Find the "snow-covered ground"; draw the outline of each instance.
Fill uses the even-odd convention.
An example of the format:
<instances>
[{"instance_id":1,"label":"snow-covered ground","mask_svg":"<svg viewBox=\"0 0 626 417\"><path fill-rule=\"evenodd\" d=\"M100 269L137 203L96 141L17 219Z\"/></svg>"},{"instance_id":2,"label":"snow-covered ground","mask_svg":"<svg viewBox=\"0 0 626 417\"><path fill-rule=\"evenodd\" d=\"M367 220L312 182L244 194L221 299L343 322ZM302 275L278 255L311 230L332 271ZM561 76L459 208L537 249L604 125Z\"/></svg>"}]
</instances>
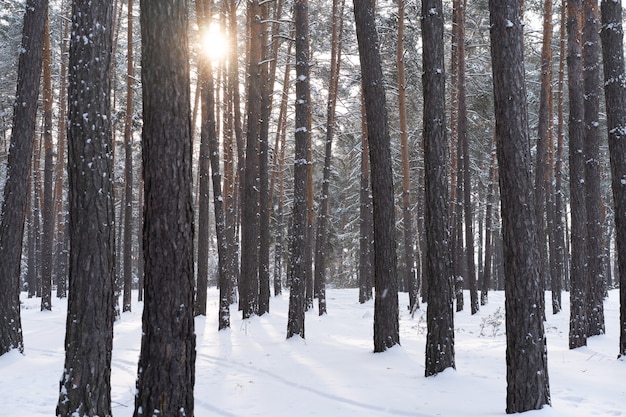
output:
<instances>
[{"instance_id":1,"label":"snow-covered ground","mask_svg":"<svg viewBox=\"0 0 626 417\"><path fill-rule=\"evenodd\" d=\"M357 290L328 290L328 315L320 318L315 310L306 315L306 339L285 340L288 294L272 299L271 314L242 321L239 312L232 308L232 330L217 332L217 291L211 288L209 295L209 316L196 319L197 347L195 405L195 417L306 416L340 417L409 416L480 417L504 415L506 386L503 292L491 292L489 304L473 317L468 308L455 316L457 369L429 378L424 378L425 304L412 319L406 310L407 294L400 294L401 318L401 346L379 354L372 353L373 302L359 305ZM607 334L589 339L588 347L569 351L568 346L568 297L564 292L565 311L555 316L549 314L546 322L552 406L526 415L542 417L626 416L626 362L616 360L618 345L619 293L612 290L605 304ZM64 357L65 302L54 299L53 312L39 312L40 299L24 299L22 311L25 354L11 352L0 357L0 416L38 417L54 415ZM112 373L113 412L115 417L132 417L136 375L141 333L141 305L135 302L133 313L125 313L115 327Z\"/></svg>"}]
</instances>

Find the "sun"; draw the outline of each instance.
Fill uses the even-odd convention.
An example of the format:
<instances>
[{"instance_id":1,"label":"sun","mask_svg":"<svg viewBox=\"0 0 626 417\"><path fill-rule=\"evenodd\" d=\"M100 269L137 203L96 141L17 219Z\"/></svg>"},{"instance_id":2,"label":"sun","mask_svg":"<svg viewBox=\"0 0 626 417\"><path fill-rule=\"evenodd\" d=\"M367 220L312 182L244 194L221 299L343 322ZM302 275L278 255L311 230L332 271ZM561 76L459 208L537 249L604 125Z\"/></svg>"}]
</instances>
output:
<instances>
[{"instance_id":1,"label":"sun","mask_svg":"<svg viewBox=\"0 0 626 417\"><path fill-rule=\"evenodd\" d=\"M201 30L201 47L203 54L208 57L210 61L214 64L221 62L227 55L229 48L229 44L228 39L218 23L212 23L207 27Z\"/></svg>"}]
</instances>

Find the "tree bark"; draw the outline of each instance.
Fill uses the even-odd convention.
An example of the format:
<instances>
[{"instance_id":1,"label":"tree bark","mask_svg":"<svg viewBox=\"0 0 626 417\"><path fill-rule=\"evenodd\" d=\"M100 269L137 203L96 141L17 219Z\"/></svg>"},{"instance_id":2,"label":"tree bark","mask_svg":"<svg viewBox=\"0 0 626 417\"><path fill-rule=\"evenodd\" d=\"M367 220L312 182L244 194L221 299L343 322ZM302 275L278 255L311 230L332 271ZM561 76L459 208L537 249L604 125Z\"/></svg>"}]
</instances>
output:
<instances>
[{"instance_id":1,"label":"tree bark","mask_svg":"<svg viewBox=\"0 0 626 417\"><path fill-rule=\"evenodd\" d=\"M571 235L570 314L569 347L573 349L587 344L587 326L586 305L587 293L586 266L586 218L585 191L584 118L584 97L581 28L580 20L582 9L582 0L568 0L567 34L568 38L567 56L569 101L569 159L570 187Z\"/></svg>"},{"instance_id":2,"label":"tree bark","mask_svg":"<svg viewBox=\"0 0 626 417\"><path fill-rule=\"evenodd\" d=\"M604 307L605 280L603 266L604 246L603 242L602 211L603 204L601 194L600 155L600 125L599 121L600 101L599 97L600 83L600 64L599 60L600 50L598 5L597 1L584 1L583 6L583 76L584 98L584 167L586 226L586 248L587 262L586 266L587 288L586 312L587 322L587 336L605 334Z\"/></svg>"},{"instance_id":3,"label":"tree bark","mask_svg":"<svg viewBox=\"0 0 626 417\"><path fill-rule=\"evenodd\" d=\"M4 290L0 292L0 356L14 348L23 353L23 340L20 313L20 278L22 243L26 213L35 128L42 62L45 19L48 7L48 0L27 0L19 59L16 98L13 105L13 118L10 149L7 166L7 179L4 189L0 227L0 287Z\"/></svg>"},{"instance_id":4,"label":"tree bark","mask_svg":"<svg viewBox=\"0 0 626 417\"><path fill-rule=\"evenodd\" d=\"M601 0L601 35L604 77L604 89L607 112L607 122L613 196L615 212L616 236L620 290L620 324L619 357L626 355L626 161L624 157L626 153L626 144L624 140L626 136L626 86L624 82L626 75L624 64L623 41L622 10L621 1Z\"/></svg>"},{"instance_id":5,"label":"tree bark","mask_svg":"<svg viewBox=\"0 0 626 417\"><path fill-rule=\"evenodd\" d=\"M307 221L307 169L309 162L307 156L310 138L310 116L309 43L309 17L308 0L296 0L294 4L296 76L295 137L294 180L291 243L290 276L290 292L287 331L287 339L296 336L305 337L306 279L305 251L306 247Z\"/></svg>"},{"instance_id":6,"label":"tree bark","mask_svg":"<svg viewBox=\"0 0 626 417\"><path fill-rule=\"evenodd\" d=\"M248 106L245 160L245 172L243 178L243 194L241 200L241 260L240 293L243 318L248 318L258 313L259 289L259 218L259 161L258 154L262 106L261 41L262 24L261 17L261 6L259 0L248 1L248 18L250 22L250 47L248 61Z\"/></svg>"},{"instance_id":7,"label":"tree bark","mask_svg":"<svg viewBox=\"0 0 626 417\"><path fill-rule=\"evenodd\" d=\"M42 311L52 311L52 275L54 224L53 207L53 158L52 125L53 97L52 87L50 31L49 16L47 16L45 25L43 67L43 122L44 162L43 199L42 209L43 213L43 221L41 238L42 242L41 263L42 267L41 272L42 291L41 306Z\"/></svg>"},{"instance_id":8,"label":"tree bark","mask_svg":"<svg viewBox=\"0 0 626 417\"><path fill-rule=\"evenodd\" d=\"M127 6L128 10L127 19L127 36L128 40L127 53L126 111L124 131L125 164L124 169L125 174L124 181L125 197L124 216L123 269L123 280L124 284L123 297L123 305L122 309L124 312L131 311L131 305L132 285L133 281L132 274L132 245L134 216L133 215L133 142L132 133L133 111L133 87L134 73L133 50L133 0L128 0Z\"/></svg>"},{"instance_id":9,"label":"tree bark","mask_svg":"<svg viewBox=\"0 0 626 417\"><path fill-rule=\"evenodd\" d=\"M134 417L159 414L170 416L194 416L195 342L193 310L194 269L193 262L193 220L191 132L188 31L188 2L184 0L141 0L142 67L144 128L142 136L144 176L144 219L143 240L145 271L145 296L142 328L143 332L139 362Z\"/></svg>"},{"instance_id":10,"label":"tree bark","mask_svg":"<svg viewBox=\"0 0 626 417\"><path fill-rule=\"evenodd\" d=\"M404 261L405 269L404 285L409 294L409 309L412 313L419 308L418 294L419 290L418 269L415 261L414 246L416 238L413 231L411 204L410 170L409 159L408 128L406 98L406 89L407 85L405 72L404 25L405 6L403 0L398 0L398 28L396 58L396 62L398 70L398 103L400 134L400 141L402 165L402 219L404 230L404 247L405 257Z\"/></svg>"},{"instance_id":11,"label":"tree bark","mask_svg":"<svg viewBox=\"0 0 626 417\"><path fill-rule=\"evenodd\" d=\"M54 269L53 275L56 279L57 287L57 298L63 298L67 297L68 252L68 236L66 232L67 215L64 200L64 185L66 162L66 146L67 129L66 125L67 109L67 41L69 26L68 19L64 18L62 22L62 36L60 48L61 54L61 60L59 96L59 111L57 135L57 161L55 165L54 172L55 183L54 186L54 213L56 221L54 234L56 239L55 244ZM63 8L65 16L66 10L65 3Z\"/></svg>"},{"instance_id":12,"label":"tree bark","mask_svg":"<svg viewBox=\"0 0 626 417\"><path fill-rule=\"evenodd\" d=\"M91 415L111 416L111 358L114 320L115 246L113 175L113 147L111 117L111 87L109 74L112 51L112 3L107 0L95 0L90 2L74 1L72 7L72 21L69 53L68 102L68 147L70 260L69 265L69 291L65 347L65 362L56 412L57 416Z\"/></svg>"},{"instance_id":13,"label":"tree bark","mask_svg":"<svg viewBox=\"0 0 626 417\"><path fill-rule=\"evenodd\" d=\"M446 134L445 111L445 80L443 30L444 22L442 0L422 0L423 66L424 71L422 77L424 88L424 128L423 132L424 142L425 190L426 274L428 281L427 329L425 363L425 376L435 375L455 365L454 339L453 294L453 274L451 262L449 227L449 201L447 167L449 156Z\"/></svg>"},{"instance_id":14,"label":"tree bark","mask_svg":"<svg viewBox=\"0 0 626 417\"><path fill-rule=\"evenodd\" d=\"M354 10L357 38L358 42L363 91L365 102L371 170L374 240L374 278L375 294L374 317L374 352L382 352L400 343L399 326L397 260L395 234L395 212L390 145L383 75L379 50L379 42L375 24L375 15L373 1L354 0Z\"/></svg>"},{"instance_id":15,"label":"tree bark","mask_svg":"<svg viewBox=\"0 0 626 417\"><path fill-rule=\"evenodd\" d=\"M328 238L329 190L331 172L332 148L335 124L335 112L338 89L339 73L341 62L341 54L343 23L343 15L345 0L333 0L332 13L331 57L328 98L327 103L327 112L325 146L325 154L321 192L319 203L319 210L317 222L317 235L315 241L315 292L318 298L319 315L324 315L327 311L326 301L327 259Z\"/></svg>"},{"instance_id":16,"label":"tree bark","mask_svg":"<svg viewBox=\"0 0 626 417\"><path fill-rule=\"evenodd\" d=\"M547 235L547 220L546 197L550 179L548 145L552 140L552 103L551 99L552 93L552 34L553 30L552 19L552 0L544 0L543 9L543 38L541 58L541 83L537 142L536 149L536 162L534 183L535 191L535 197L540 263L540 281L541 287L545 291L546 282L550 279L549 259ZM545 315L545 297L540 300Z\"/></svg>"},{"instance_id":17,"label":"tree bark","mask_svg":"<svg viewBox=\"0 0 626 417\"><path fill-rule=\"evenodd\" d=\"M544 296L540 283L538 243L531 168L530 143L527 116L523 50L523 24L518 0L490 0L491 45L497 149L504 247L506 330L507 348L506 352L507 374L507 413L514 413L537 409L550 404L546 343L540 299Z\"/></svg>"}]
</instances>

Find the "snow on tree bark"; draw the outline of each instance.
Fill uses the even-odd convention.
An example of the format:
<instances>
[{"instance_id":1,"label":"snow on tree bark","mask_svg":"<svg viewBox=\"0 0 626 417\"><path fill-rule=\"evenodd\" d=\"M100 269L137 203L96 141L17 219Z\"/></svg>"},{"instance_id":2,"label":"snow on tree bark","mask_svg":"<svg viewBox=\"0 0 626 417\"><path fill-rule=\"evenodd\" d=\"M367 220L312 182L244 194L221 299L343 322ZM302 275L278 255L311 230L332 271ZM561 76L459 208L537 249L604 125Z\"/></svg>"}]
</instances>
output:
<instances>
[{"instance_id":1,"label":"snow on tree bark","mask_svg":"<svg viewBox=\"0 0 626 417\"><path fill-rule=\"evenodd\" d=\"M56 414L60 416L88 415L111 416L111 359L114 313L115 246L113 175L113 144L110 111L110 80L109 73L112 50L112 3L107 0L94 0L88 3L73 1L69 54L68 95L68 152L70 256L69 263L69 291L65 348L65 362Z\"/></svg>"}]
</instances>

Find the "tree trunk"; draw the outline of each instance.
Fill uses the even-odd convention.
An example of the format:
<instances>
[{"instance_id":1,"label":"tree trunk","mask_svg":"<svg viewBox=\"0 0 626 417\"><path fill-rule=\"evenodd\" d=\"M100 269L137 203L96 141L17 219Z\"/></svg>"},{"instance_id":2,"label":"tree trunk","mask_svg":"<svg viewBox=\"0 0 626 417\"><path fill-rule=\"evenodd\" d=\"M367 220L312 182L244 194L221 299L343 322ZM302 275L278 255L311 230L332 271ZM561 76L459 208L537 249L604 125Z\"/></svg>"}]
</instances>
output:
<instances>
[{"instance_id":1,"label":"tree trunk","mask_svg":"<svg viewBox=\"0 0 626 417\"><path fill-rule=\"evenodd\" d=\"M584 171L586 223L586 247L587 263L586 267L587 287L586 313L587 321L587 336L605 334L604 311L603 305L605 288L605 281L603 267L604 246L603 242L602 211L603 204L601 194L600 155L600 125L599 121L600 101L599 97L600 81L600 65L599 58L600 50L598 6L596 1L584 1L583 6L584 19L583 30L583 72L584 94Z\"/></svg>"},{"instance_id":2,"label":"tree trunk","mask_svg":"<svg viewBox=\"0 0 626 417\"><path fill-rule=\"evenodd\" d=\"M359 195L360 205L359 220L360 218L359 231L359 302L364 303L372 299L373 295L372 290L373 285L372 250L372 208L370 183L369 152L369 148L367 128L367 121L365 113L365 104L363 98L361 101L361 118L362 122L361 147L360 191Z\"/></svg>"},{"instance_id":3,"label":"tree trunk","mask_svg":"<svg viewBox=\"0 0 626 417\"><path fill-rule=\"evenodd\" d=\"M0 227L0 287L4 290L0 291L0 356L14 348L23 353L23 340L20 315L20 278L22 243L26 213L35 128L40 79L42 67L43 46L45 19L48 7L48 0L27 0L18 66L18 77L16 95L13 107L13 118L10 149L7 166L7 179L4 189Z\"/></svg>"},{"instance_id":4,"label":"tree trunk","mask_svg":"<svg viewBox=\"0 0 626 417\"><path fill-rule=\"evenodd\" d=\"M492 276L492 269L493 248L494 244L492 243L493 229L493 207L495 196L494 189L497 178L496 153L494 148L491 157L490 170L485 215L485 244L484 263L481 290L481 305L486 305L488 301L488 291L491 286Z\"/></svg>"},{"instance_id":5,"label":"tree trunk","mask_svg":"<svg viewBox=\"0 0 626 417\"><path fill-rule=\"evenodd\" d=\"M45 25L43 67L43 125L44 159L43 204L42 203L43 221L41 237L42 241L41 276L42 288L41 311L52 311L52 272L54 225L53 206L53 157L52 126L53 94L52 89L50 31L49 16L47 16Z\"/></svg>"},{"instance_id":6,"label":"tree trunk","mask_svg":"<svg viewBox=\"0 0 626 417\"><path fill-rule=\"evenodd\" d=\"M400 343L399 326L397 266L397 260L395 236L395 212L390 144L383 76L380 56L378 35L376 31L374 6L373 2L354 0L354 11L366 114L371 170L374 240L374 278L375 294L374 317L374 352L382 352Z\"/></svg>"},{"instance_id":7,"label":"tree trunk","mask_svg":"<svg viewBox=\"0 0 626 417\"><path fill-rule=\"evenodd\" d=\"M467 263L467 275L470 292L471 314L476 314L479 310L479 300L478 296L474 247L474 241L473 212L471 198L471 171L469 149L469 140L467 122L467 112L465 78L465 14L466 0L459 0L458 15L457 21L459 38L458 47L458 129L459 140L462 142L463 160L463 190L464 200L463 204L464 212L465 239Z\"/></svg>"},{"instance_id":8,"label":"tree trunk","mask_svg":"<svg viewBox=\"0 0 626 417\"><path fill-rule=\"evenodd\" d=\"M406 101L406 89L407 85L405 72L404 47L404 20L405 8L403 0L398 0L398 28L396 58L396 62L398 69L398 103L402 168L402 219L404 230L404 247L405 257L404 261L405 269L404 285L409 294L409 309L412 313L419 308L418 294L419 290L418 271L414 253L415 236L413 230L411 207L410 173L408 135L408 127Z\"/></svg>"},{"instance_id":9,"label":"tree trunk","mask_svg":"<svg viewBox=\"0 0 626 417\"><path fill-rule=\"evenodd\" d=\"M111 416L111 358L114 319L115 245L112 140L110 82L109 74L112 49L112 2L105 0L95 0L90 2L74 1L72 8L72 35L69 48L68 111L68 147L70 260L69 291L65 348L65 362L56 412L57 416L93 415Z\"/></svg>"},{"instance_id":10,"label":"tree trunk","mask_svg":"<svg viewBox=\"0 0 626 417\"><path fill-rule=\"evenodd\" d=\"M339 73L341 62L341 54L343 23L343 16L345 0L333 0L332 15L331 57L327 111L324 166L318 217L317 222L317 235L315 241L315 292L318 298L319 308L319 316L327 313L326 299L327 263L328 236L329 196L329 190L331 170L332 146L335 124L335 112L338 89Z\"/></svg>"},{"instance_id":11,"label":"tree trunk","mask_svg":"<svg viewBox=\"0 0 626 417\"><path fill-rule=\"evenodd\" d=\"M548 144L552 141L552 103L551 99L552 93L552 35L553 29L552 20L553 16L552 9L552 0L544 0L543 9L543 37L541 61L541 83L536 157L535 178L534 177L536 215L537 219L540 267L540 282L542 291L545 291L546 282L550 279L547 233L546 197L549 184L551 182L549 166ZM545 297L540 299L541 309L545 313Z\"/></svg>"},{"instance_id":12,"label":"tree trunk","mask_svg":"<svg viewBox=\"0 0 626 417\"><path fill-rule=\"evenodd\" d=\"M209 267L209 253L210 227L209 222L210 198L209 194L210 182L209 139L211 135L215 135L214 101L212 83L212 73L208 56L200 56L199 61L199 73L198 86L201 98L201 123L200 144L198 158L198 226L197 230L198 236L196 291L194 309L194 316L206 316ZM200 30L208 30L209 23L205 16L205 2L201 0L195 2L195 10Z\"/></svg>"},{"instance_id":13,"label":"tree trunk","mask_svg":"<svg viewBox=\"0 0 626 417\"><path fill-rule=\"evenodd\" d=\"M287 331L287 339L296 335L305 338L306 279L305 251L306 247L307 221L307 169L308 165L307 154L310 138L310 103L309 56L309 17L308 0L296 0L294 5L296 77L295 134L294 185L291 241L291 255L289 276L290 286L290 292Z\"/></svg>"},{"instance_id":14,"label":"tree trunk","mask_svg":"<svg viewBox=\"0 0 626 417\"><path fill-rule=\"evenodd\" d=\"M422 0L423 65L424 71L422 76L424 88L424 126L423 135L424 139L425 193L426 271L429 282L428 287L427 325L425 364L425 375L430 376L438 374L448 368L455 368L454 336L452 270L449 242L449 197L446 165L449 157L445 123L445 81L443 31L444 22L442 0Z\"/></svg>"},{"instance_id":15,"label":"tree trunk","mask_svg":"<svg viewBox=\"0 0 626 417\"><path fill-rule=\"evenodd\" d=\"M285 68L283 83L283 89L278 122L277 137L277 143L280 138L280 150L278 158L278 162L275 168L276 175L278 175L278 192L276 214L275 213L277 234L275 238L274 259L273 279L275 296L281 294L282 290L282 259L284 239L283 235L284 225L284 186L285 174L284 170L285 164L285 155L287 124L287 108L289 96L289 84L291 69L291 65L287 64ZM290 56L292 43L290 41L287 55Z\"/></svg>"},{"instance_id":16,"label":"tree trunk","mask_svg":"<svg viewBox=\"0 0 626 417\"><path fill-rule=\"evenodd\" d=\"M551 289L553 314L560 312L562 308L561 292L565 279L565 273L567 261L565 255L565 226L563 218L562 187L562 170L564 135L564 89L566 46L567 42L566 33L567 7L566 0L562 0L561 4L559 64L557 90L557 139L556 152L554 166L554 209L553 213L554 219L551 229L554 251L554 261L551 268Z\"/></svg>"},{"instance_id":17,"label":"tree trunk","mask_svg":"<svg viewBox=\"0 0 626 417\"><path fill-rule=\"evenodd\" d=\"M123 253L123 280L124 284L123 297L123 305L122 309L124 312L131 311L132 277L132 253L133 223L133 144L132 133L133 111L133 89L134 73L133 50L133 0L128 0L127 6L128 10L127 19L127 36L128 40L127 51L126 111L124 132L125 162L125 168L124 187L125 191Z\"/></svg>"},{"instance_id":18,"label":"tree trunk","mask_svg":"<svg viewBox=\"0 0 626 417\"><path fill-rule=\"evenodd\" d=\"M258 279L259 263L259 162L258 155L262 101L261 47L262 35L261 6L259 0L248 2L248 17L250 25L250 47L248 61L248 106L245 163L245 173L243 177L243 194L241 200L242 207L241 212L241 255L242 263L241 267L240 286L241 305L244 319L248 318L258 313L259 283Z\"/></svg>"},{"instance_id":19,"label":"tree trunk","mask_svg":"<svg viewBox=\"0 0 626 417\"><path fill-rule=\"evenodd\" d=\"M620 289L620 324L619 357L626 355L626 180L626 161L624 157L626 153L626 145L624 141L626 129L626 92L623 44L622 9L621 1L601 0L601 35L604 77L604 90L606 102L608 138L611 168L612 186L615 213L616 235Z\"/></svg>"},{"instance_id":20,"label":"tree trunk","mask_svg":"<svg viewBox=\"0 0 626 417\"><path fill-rule=\"evenodd\" d=\"M69 24L68 19L63 19L62 26L62 36L60 49L61 53L61 62L59 90L59 111L57 135L57 158L54 175L55 180L54 189L54 212L56 221L55 230L55 239L54 275L57 285L57 298L63 298L67 297L68 253L68 237L66 231L67 216L65 212L64 195L64 185L66 162L66 141L67 129L66 125L67 89L67 40L69 28ZM64 5L64 16L66 10Z\"/></svg>"},{"instance_id":21,"label":"tree trunk","mask_svg":"<svg viewBox=\"0 0 626 417\"><path fill-rule=\"evenodd\" d=\"M518 0L490 0L491 45L497 149L502 213L502 225L504 246L506 331L507 347L506 353L507 373L507 413L514 413L537 409L550 404L550 399L547 363L547 350L540 299L544 296L540 283L539 260L535 205L534 207L529 133L527 117L523 49L523 27Z\"/></svg>"},{"instance_id":22,"label":"tree trunk","mask_svg":"<svg viewBox=\"0 0 626 417\"><path fill-rule=\"evenodd\" d=\"M142 0L140 4L141 16L143 101L144 129L142 133L144 177L144 229L145 295L141 344L134 417L159 415L194 416L195 342L193 308L194 271L193 260L193 216L190 106L188 28L188 2L175 0Z\"/></svg>"},{"instance_id":23,"label":"tree trunk","mask_svg":"<svg viewBox=\"0 0 626 417\"><path fill-rule=\"evenodd\" d=\"M573 349L587 344L586 289L587 285L586 274L586 216L584 175L585 171L584 138L584 101L582 49L580 17L582 10L582 0L568 0L568 17L567 21L568 49L567 57L569 98L569 158L570 188L571 234L570 315L569 348Z\"/></svg>"}]
</instances>

